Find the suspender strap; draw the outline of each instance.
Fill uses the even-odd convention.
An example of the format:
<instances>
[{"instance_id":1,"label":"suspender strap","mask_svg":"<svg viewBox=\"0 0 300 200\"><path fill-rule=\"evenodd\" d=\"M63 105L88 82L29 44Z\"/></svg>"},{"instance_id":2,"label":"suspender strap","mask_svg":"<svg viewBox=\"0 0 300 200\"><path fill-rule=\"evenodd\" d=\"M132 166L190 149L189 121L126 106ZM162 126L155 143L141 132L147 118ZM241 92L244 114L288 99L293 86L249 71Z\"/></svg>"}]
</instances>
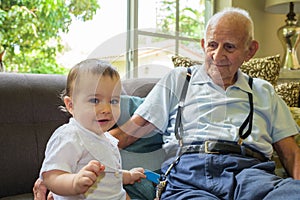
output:
<instances>
[{"instance_id":1,"label":"suspender strap","mask_svg":"<svg viewBox=\"0 0 300 200\"><path fill-rule=\"evenodd\" d=\"M175 134L176 138L179 142L179 145L182 146L182 136L183 128L181 119L182 111L184 104L185 99L188 88L189 83L191 76L191 70L188 66L187 71L186 80L185 80L183 88L181 94L178 108L177 113L175 124Z\"/></svg>"},{"instance_id":2,"label":"suspender strap","mask_svg":"<svg viewBox=\"0 0 300 200\"><path fill-rule=\"evenodd\" d=\"M185 99L188 87L191 76L191 70L188 66L187 71L187 73L183 88L181 93L180 100L178 107L175 124L175 134L177 141L178 139L179 147L177 151L176 156L176 157L165 173L165 174L161 176L161 179L164 180L170 172L171 170L177 163L178 162L181 155L182 145L183 147L182 136L183 130L182 123L181 119L182 111L184 104Z\"/></svg>"},{"instance_id":3,"label":"suspender strap","mask_svg":"<svg viewBox=\"0 0 300 200\"><path fill-rule=\"evenodd\" d=\"M247 117L241 126L239 130L239 136L240 138L238 142L240 144L242 144L242 141L248 137L251 133L252 129L253 113L253 97L252 93L248 93L249 102L250 110L250 111ZM251 89L252 89L253 78L251 77L249 77L249 79L248 83ZM245 129L248 124L248 129L244 134L244 129Z\"/></svg>"}]
</instances>

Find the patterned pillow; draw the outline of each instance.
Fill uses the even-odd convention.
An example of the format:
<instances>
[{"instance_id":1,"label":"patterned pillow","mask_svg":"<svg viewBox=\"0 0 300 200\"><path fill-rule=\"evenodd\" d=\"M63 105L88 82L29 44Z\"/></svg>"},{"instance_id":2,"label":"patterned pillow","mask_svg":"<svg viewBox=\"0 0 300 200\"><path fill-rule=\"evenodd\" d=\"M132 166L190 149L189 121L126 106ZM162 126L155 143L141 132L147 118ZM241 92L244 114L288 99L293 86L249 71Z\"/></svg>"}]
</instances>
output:
<instances>
[{"instance_id":1,"label":"patterned pillow","mask_svg":"<svg viewBox=\"0 0 300 200\"><path fill-rule=\"evenodd\" d=\"M274 87L277 83L278 77L279 77L280 67L280 55L274 55L276 56L271 56L260 58L253 58L248 61L249 62L244 62L240 69L243 72L254 78L260 78L270 82Z\"/></svg>"},{"instance_id":2,"label":"patterned pillow","mask_svg":"<svg viewBox=\"0 0 300 200\"><path fill-rule=\"evenodd\" d=\"M189 67L195 65L201 64L201 62L200 61L196 61L191 59L187 57L179 56L172 56L172 61L174 65L174 67Z\"/></svg>"},{"instance_id":3,"label":"patterned pillow","mask_svg":"<svg viewBox=\"0 0 300 200\"><path fill-rule=\"evenodd\" d=\"M289 107L290 110L294 119L299 126L300 126L300 108L298 107ZM300 136L297 142L299 142L299 146L300 144Z\"/></svg>"},{"instance_id":4,"label":"patterned pillow","mask_svg":"<svg viewBox=\"0 0 300 200\"><path fill-rule=\"evenodd\" d=\"M287 83L282 83L275 86L275 90L280 97L284 100L289 107L298 107L300 106L299 103L300 86L300 82L285 82Z\"/></svg>"},{"instance_id":5,"label":"patterned pillow","mask_svg":"<svg viewBox=\"0 0 300 200\"><path fill-rule=\"evenodd\" d=\"M280 68L280 55L274 55L276 56L271 56L260 58L253 58L247 62L243 63L243 64L240 69L243 72L254 78L261 78L268 81L274 86L277 84L277 80L279 76ZM202 62L193 60L187 57L179 56L172 56L172 61L174 65L174 67L182 66L183 67L189 67L193 65L200 64Z\"/></svg>"}]
</instances>

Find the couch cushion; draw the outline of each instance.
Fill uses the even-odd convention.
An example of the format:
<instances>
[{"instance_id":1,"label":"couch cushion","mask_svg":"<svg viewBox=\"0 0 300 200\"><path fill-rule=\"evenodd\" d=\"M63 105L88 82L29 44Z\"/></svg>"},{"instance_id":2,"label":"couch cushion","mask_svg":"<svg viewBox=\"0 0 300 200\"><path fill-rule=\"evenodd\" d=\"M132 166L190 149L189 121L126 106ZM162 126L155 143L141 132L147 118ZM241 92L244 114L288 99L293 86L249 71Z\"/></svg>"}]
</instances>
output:
<instances>
[{"instance_id":1,"label":"couch cushion","mask_svg":"<svg viewBox=\"0 0 300 200\"><path fill-rule=\"evenodd\" d=\"M285 83L282 83L275 86L275 90L278 95L284 100L289 107L300 107L300 99L299 101L300 95L300 82L289 82Z\"/></svg>"},{"instance_id":2,"label":"couch cushion","mask_svg":"<svg viewBox=\"0 0 300 200\"><path fill-rule=\"evenodd\" d=\"M199 61L192 60L191 58L179 56L172 56L172 60L174 67L189 67L195 65L201 64L201 62Z\"/></svg>"},{"instance_id":3,"label":"couch cushion","mask_svg":"<svg viewBox=\"0 0 300 200\"><path fill-rule=\"evenodd\" d=\"M270 82L274 87L277 83L278 77L279 77L280 67L280 55L277 55L273 56L269 56L261 58L253 58L248 61L249 62L244 62L240 69L243 72L254 78L260 78Z\"/></svg>"},{"instance_id":4,"label":"couch cushion","mask_svg":"<svg viewBox=\"0 0 300 200\"><path fill-rule=\"evenodd\" d=\"M141 97L146 97L149 92L150 92L154 85L158 82L159 78L134 78L136 79L131 79L123 80L122 82L123 90L123 94L125 95L129 95Z\"/></svg>"},{"instance_id":5,"label":"couch cushion","mask_svg":"<svg viewBox=\"0 0 300 200\"><path fill-rule=\"evenodd\" d=\"M57 94L64 88L65 76L57 75L18 74L0 73L0 153L0 158L1 162L0 169L0 175L1 179L0 186L0 197L27 193L31 193L33 184L38 176L38 174L44 154L46 143L52 133L57 127L65 122L67 118L59 111L58 106L62 104Z\"/></svg>"},{"instance_id":6,"label":"couch cushion","mask_svg":"<svg viewBox=\"0 0 300 200\"><path fill-rule=\"evenodd\" d=\"M0 198L0 200L33 200L34 198L33 193L27 193L25 194L17 195L6 197Z\"/></svg>"}]
</instances>

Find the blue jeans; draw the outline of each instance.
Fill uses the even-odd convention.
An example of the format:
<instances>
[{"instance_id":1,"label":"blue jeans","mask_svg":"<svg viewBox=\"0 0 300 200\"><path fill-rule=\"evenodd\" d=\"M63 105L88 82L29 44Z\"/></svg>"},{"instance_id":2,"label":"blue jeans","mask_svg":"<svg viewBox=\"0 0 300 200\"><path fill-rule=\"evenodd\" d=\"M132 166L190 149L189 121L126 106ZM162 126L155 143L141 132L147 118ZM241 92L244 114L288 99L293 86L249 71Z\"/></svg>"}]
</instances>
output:
<instances>
[{"instance_id":1,"label":"blue jeans","mask_svg":"<svg viewBox=\"0 0 300 200\"><path fill-rule=\"evenodd\" d=\"M283 179L274 174L275 165L273 161L267 162L261 162L256 159L230 155L202 154L194 153L196 154L186 154L182 155L178 163L171 171L168 177L168 182L166 188L161 197L162 200L184 200L182 199L191 200L193 199L198 200L214 200L218 199L233 200L263 200L261 199L269 200L291 200L300 199L300 181L291 178ZM165 172L168 166L163 164L162 171Z\"/></svg>"}]
</instances>

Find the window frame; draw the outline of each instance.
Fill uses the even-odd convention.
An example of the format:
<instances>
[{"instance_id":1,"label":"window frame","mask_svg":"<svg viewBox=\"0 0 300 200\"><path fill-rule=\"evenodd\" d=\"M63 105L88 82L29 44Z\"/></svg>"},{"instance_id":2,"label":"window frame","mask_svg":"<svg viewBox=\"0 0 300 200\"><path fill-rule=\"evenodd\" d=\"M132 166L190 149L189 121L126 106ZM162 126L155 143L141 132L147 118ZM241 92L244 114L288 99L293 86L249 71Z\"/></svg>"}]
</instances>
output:
<instances>
[{"instance_id":1,"label":"window frame","mask_svg":"<svg viewBox=\"0 0 300 200\"><path fill-rule=\"evenodd\" d=\"M179 55L179 41L192 41L199 40L199 38L195 38L185 37L179 35L179 9L180 1L176 0L176 20L175 35L166 34L162 33L156 33L148 31L143 30L139 30L138 23L138 0L127 0L127 30L126 53L126 79L134 78L138 78L138 40L139 36L145 36L156 37L175 40L175 55ZM214 0L205 0L205 25L209 19L212 15L214 10Z\"/></svg>"}]
</instances>

